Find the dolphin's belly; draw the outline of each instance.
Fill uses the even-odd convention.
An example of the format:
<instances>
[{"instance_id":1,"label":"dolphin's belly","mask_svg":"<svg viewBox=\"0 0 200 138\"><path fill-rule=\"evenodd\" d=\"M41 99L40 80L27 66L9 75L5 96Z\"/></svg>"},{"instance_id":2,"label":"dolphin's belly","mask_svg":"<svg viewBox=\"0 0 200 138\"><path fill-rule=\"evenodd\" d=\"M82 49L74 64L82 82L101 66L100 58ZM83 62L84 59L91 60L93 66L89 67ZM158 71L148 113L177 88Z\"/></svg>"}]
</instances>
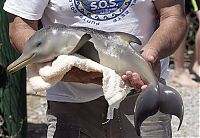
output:
<instances>
[{"instance_id":1,"label":"dolphin's belly","mask_svg":"<svg viewBox=\"0 0 200 138\"><path fill-rule=\"evenodd\" d=\"M109 56L111 55L104 54L100 53L102 54L99 54L100 64L101 64L114 70L119 74L121 75L124 74L125 71L129 70L133 69L132 68L129 63L128 65L127 62L123 59L119 57Z\"/></svg>"},{"instance_id":2,"label":"dolphin's belly","mask_svg":"<svg viewBox=\"0 0 200 138\"><path fill-rule=\"evenodd\" d=\"M142 78L143 79L148 83L156 83L156 81L153 72L151 68L146 61L145 61L137 55L131 52L128 52L118 53L117 56L113 56L105 53L103 52L99 52L99 54L100 64L101 64L114 70L120 75L126 74L124 73L127 71L134 71L138 73L139 73Z\"/></svg>"}]
</instances>

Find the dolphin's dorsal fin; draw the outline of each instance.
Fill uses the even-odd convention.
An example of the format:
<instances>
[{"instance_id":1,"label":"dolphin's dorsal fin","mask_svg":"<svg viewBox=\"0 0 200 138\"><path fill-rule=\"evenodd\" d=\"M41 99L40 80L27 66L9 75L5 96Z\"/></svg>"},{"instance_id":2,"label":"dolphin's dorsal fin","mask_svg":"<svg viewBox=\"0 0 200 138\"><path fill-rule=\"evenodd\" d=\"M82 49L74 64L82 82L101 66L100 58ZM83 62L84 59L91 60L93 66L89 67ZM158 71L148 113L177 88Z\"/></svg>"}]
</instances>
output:
<instances>
[{"instance_id":1,"label":"dolphin's dorsal fin","mask_svg":"<svg viewBox=\"0 0 200 138\"><path fill-rule=\"evenodd\" d=\"M130 43L128 44L135 43L139 45L142 45L142 41L141 43L140 39L133 35L127 33L121 32L113 32L113 35L118 35L116 36L122 37L120 38L126 41Z\"/></svg>"},{"instance_id":2,"label":"dolphin's dorsal fin","mask_svg":"<svg viewBox=\"0 0 200 138\"><path fill-rule=\"evenodd\" d=\"M70 53L70 54L74 54L76 52L87 42L92 38L91 35L86 33L86 34L83 35L79 41L76 46Z\"/></svg>"},{"instance_id":3,"label":"dolphin's dorsal fin","mask_svg":"<svg viewBox=\"0 0 200 138\"><path fill-rule=\"evenodd\" d=\"M114 35L119 37L123 40L129 43L129 45L132 49L138 53L140 53L140 49L141 49L140 45L142 45L142 43L139 38L138 38L135 36L134 35L122 32L111 32L111 35ZM134 45L131 43L135 43L139 45Z\"/></svg>"}]
</instances>

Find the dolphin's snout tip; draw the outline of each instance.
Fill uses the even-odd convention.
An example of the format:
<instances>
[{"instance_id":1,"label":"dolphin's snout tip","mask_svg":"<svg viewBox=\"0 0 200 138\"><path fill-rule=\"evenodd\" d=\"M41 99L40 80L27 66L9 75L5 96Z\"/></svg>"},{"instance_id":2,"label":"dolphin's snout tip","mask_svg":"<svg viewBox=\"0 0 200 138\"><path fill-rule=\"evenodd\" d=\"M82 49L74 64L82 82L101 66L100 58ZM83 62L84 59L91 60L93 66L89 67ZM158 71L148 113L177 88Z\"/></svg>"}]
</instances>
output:
<instances>
[{"instance_id":1,"label":"dolphin's snout tip","mask_svg":"<svg viewBox=\"0 0 200 138\"><path fill-rule=\"evenodd\" d=\"M11 63L9 66L8 64L6 71L7 69L7 72L11 73L15 72L13 71L13 67Z\"/></svg>"},{"instance_id":2,"label":"dolphin's snout tip","mask_svg":"<svg viewBox=\"0 0 200 138\"><path fill-rule=\"evenodd\" d=\"M14 73L18 71L20 69L17 68L15 68L17 67L12 65L14 64L10 64L7 68L7 72L10 73Z\"/></svg>"},{"instance_id":3,"label":"dolphin's snout tip","mask_svg":"<svg viewBox=\"0 0 200 138\"><path fill-rule=\"evenodd\" d=\"M33 62L35 55L36 54L32 54L27 56L22 55L16 60L7 67L7 72L12 73L17 72L19 70L23 68L29 64Z\"/></svg>"}]
</instances>

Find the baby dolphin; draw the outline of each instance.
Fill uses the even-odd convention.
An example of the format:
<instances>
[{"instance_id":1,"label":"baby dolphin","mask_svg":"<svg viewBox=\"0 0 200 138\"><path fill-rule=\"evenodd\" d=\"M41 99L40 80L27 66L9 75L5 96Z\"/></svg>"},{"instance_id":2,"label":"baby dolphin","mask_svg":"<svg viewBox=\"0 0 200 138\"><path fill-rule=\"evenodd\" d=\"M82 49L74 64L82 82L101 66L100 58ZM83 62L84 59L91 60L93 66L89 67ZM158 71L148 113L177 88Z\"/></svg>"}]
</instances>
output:
<instances>
[{"instance_id":1,"label":"baby dolphin","mask_svg":"<svg viewBox=\"0 0 200 138\"><path fill-rule=\"evenodd\" d=\"M22 68L31 63L40 63L50 61L60 55L67 55L75 53L78 53L114 70L120 75L124 74L125 71L129 70L133 70L140 74L141 78L146 82L147 86L140 94L136 100L134 117L134 121L137 134L140 135L140 127L143 121L148 117L153 115L159 111L163 113L169 114L177 116L180 120L179 129L182 123L183 118L184 110L182 99L179 93L174 89L168 86L162 84L157 80L153 71L151 67L147 61L134 49L132 43L135 43L141 45L141 41L136 37L132 35L126 33L118 32L107 32L84 27L71 27L63 25L57 24L53 25L39 30L26 42L24 50L21 56L15 61L7 67L8 72L15 72Z\"/></svg>"}]
</instances>

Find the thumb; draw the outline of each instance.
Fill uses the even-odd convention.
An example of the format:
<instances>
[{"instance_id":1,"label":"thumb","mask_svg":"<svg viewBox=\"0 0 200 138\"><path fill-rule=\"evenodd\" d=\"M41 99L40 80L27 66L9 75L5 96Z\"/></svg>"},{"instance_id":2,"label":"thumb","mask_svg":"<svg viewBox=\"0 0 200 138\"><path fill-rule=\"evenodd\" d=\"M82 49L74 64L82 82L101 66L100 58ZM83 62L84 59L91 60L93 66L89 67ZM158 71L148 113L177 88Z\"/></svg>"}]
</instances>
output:
<instances>
[{"instance_id":1,"label":"thumb","mask_svg":"<svg viewBox=\"0 0 200 138\"><path fill-rule=\"evenodd\" d=\"M153 64L157 61L158 57L158 51L156 49L149 47L144 47L141 52L141 54L145 59L147 61L151 63L152 64Z\"/></svg>"},{"instance_id":2,"label":"thumb","mask_svg":"<svg viewBox=\"0 0 200 138\"><path fill-rule=\"evenodd\" d=\"M144 57L146 60L152 64L154 64L155 63L157 58L155 56L151 55L146 55L148 56Z\"/></svg>"},{"instance_id":3,"label":"thumb","mask_svg":"<svg viewBox=\"0 0 200 138\"><path fill-rule=\"evenodd\" d=\"M158 79L160 77L160 73L161 69L160 60L158 60L158 51L155 49L151 47L144 47L142 50L142 55L145 59L146 61L150 63L155 74Z\"/></svg>"}]
</instances>

